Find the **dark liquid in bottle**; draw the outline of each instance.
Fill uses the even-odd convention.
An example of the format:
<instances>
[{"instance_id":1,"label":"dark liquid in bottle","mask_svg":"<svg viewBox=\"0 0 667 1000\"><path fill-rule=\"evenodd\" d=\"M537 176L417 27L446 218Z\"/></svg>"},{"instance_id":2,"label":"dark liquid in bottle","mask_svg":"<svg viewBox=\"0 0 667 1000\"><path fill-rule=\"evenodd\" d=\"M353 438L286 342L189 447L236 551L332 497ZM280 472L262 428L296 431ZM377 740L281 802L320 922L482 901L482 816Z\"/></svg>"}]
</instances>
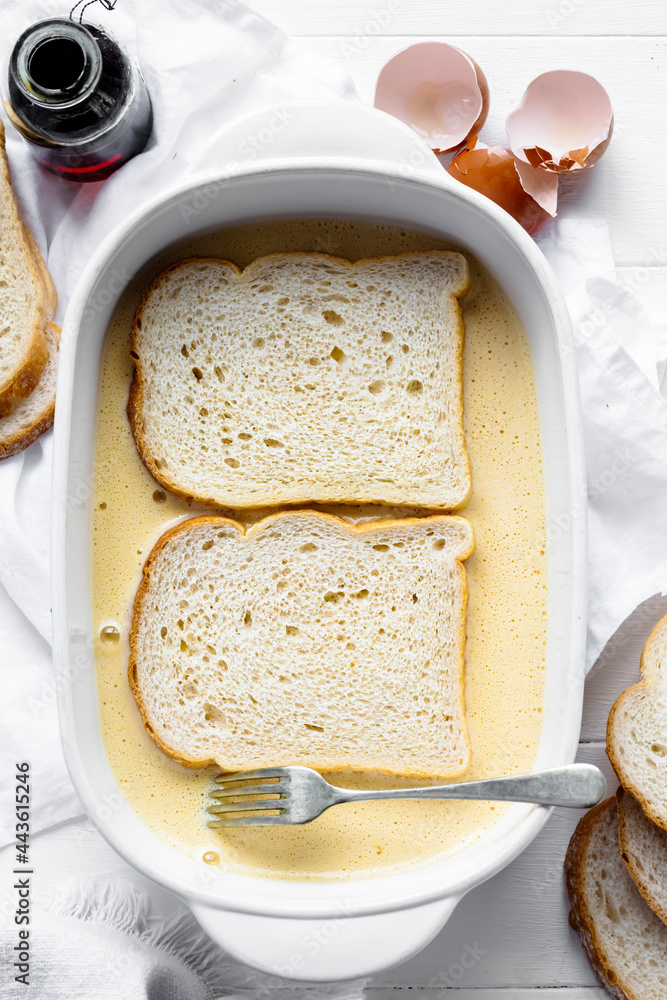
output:
<instances>
[{"instance_id":1,"label":"dark liquid in bottle","mask_svg":"<svg viewBox=\"0 0 667 1000\"><path fill-rule=\"evenodd\" d=\"M110 36L94 25L80 25L66 19L38 22L26 30L15 45L9 65L5 106L13 123L32 146L34 155L45 168L65 178L77 181L98 181L107 177L145 147L152 131L152 109L149 94L139 70Z\"/></svg>"},{"instance_id":2,"label":"dark liquid in bottle","mask_svg":"<svg viewBox=\"0 0 667 1000\"><path fill-rule=\"evenodd\" d=\"M43 89L54 91L65 91L74 86L81 76L85 67L84 53L77 43L67 38L54 38L45 42L32 52L28 64L30 77Z\"/></svg>"}]
</instances>

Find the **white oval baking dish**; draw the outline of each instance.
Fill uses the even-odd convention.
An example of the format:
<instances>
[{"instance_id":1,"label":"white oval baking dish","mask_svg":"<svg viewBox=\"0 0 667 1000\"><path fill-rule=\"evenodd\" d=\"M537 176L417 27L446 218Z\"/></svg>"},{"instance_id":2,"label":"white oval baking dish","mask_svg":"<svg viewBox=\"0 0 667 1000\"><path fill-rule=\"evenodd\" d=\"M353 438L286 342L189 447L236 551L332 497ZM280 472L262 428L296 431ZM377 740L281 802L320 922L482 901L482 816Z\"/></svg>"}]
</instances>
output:
<instances>
[{"instance_id":1,"label":"white oval baking dish","mask_svg":"<svg viewBox=\"0 0 667 1000\"><path fill-rule=\"evenodd\" d=\"M537 384L546 486L549 550L548 642L543 734L536 768L570 763L576 754L583 695L586 593L585 481L576 374L567 309L551 272L535 244L511 218L486 199L453 181L409 129L379 112L349 104L306 103L258 113L219 132L193 167L200 171L123 222L98 249L78 285L67 312L62 341L54 450L53 559L54 642L62 735L69 772L85 808L109 843L136 869L180 895L212 938L249 965L298 980L339 980L373 973L404 960L424 946L442 927L464 894L503 868L529 844L547 819L549 809L519 804L479 842L444 861L410 873L333 883L293 883L222 874L179 854L149 832L123 800L107 763L101 734L92 646L91 571L91 508L99 369L107 326L122 286L146 261L169 244L206 231L254 220L297 217L339 217L381 221L446 236L474 253L501 284L519 312L531 345ZM358 150L358 155L341 155L341 148Z\"/></svg>"}]
</instances>

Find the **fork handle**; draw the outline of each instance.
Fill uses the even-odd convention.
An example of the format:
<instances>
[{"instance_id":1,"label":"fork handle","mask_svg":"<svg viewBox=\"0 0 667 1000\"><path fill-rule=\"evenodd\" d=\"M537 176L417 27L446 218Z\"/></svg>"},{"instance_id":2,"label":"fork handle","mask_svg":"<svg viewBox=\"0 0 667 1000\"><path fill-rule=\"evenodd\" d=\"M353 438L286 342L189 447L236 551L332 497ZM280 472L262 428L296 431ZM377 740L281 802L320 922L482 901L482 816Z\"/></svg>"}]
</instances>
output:
<instances>
[{"instance_id":1,"label":"fork handle","mask_svg":"<svg viewBox=\"0 0 667 1000\"><path fill-rule=\"evenodd\" d=\"M589 808L599 803L606 796L607 782L599 768L588 764L573 764L567 766L515 776L509 776L475 781L409 789L387 789L374 791L337 789L340 794L339 802L386 799L458 799L527 802L544 805L578 808Z\"/></svg>"}]
</instances>

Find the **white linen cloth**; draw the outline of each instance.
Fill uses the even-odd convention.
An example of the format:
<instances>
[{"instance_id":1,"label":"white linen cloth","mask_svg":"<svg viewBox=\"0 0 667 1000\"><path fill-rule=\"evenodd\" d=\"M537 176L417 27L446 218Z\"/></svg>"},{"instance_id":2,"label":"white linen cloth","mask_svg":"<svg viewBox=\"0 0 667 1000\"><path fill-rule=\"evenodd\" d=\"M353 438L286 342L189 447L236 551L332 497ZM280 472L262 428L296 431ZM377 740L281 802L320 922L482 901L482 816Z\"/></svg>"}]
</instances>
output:
<instances>
[{"instance_id":1,"label":"white linen cloth","mask_svg":"<svg viewBox=\"0 0 667 1000\"><path fill-rule=\"evenodd\" d=\"M102 237L129 211L179 178L205 138L219 125L245 111L297 97L354 97L353 88L338 66L302 53L270 23L233 0L122 0L113 13L90 7L88 12L138 53L155 105L155 134L148 149L105 183L77 186L37 169L23 140L8 126L6 143L23 214L45 253L59 292L60 318L79 273ZM606 226L602 222L569 220L552 226L537 240L561 280L574 321L589 471L590 573L587 667L591 666L612 634L642 600L667 588L664 555L667 539L667 405L658 387L664 366L664 350L635 296L617 285ZM34 790L31 828L36 833L81 811L66 773L56 733L55 684L49 655L50 615L48 560L49 490L51 443L49 434L26 451L0 464L0 845L12 841L11 766L16 760L31 760ZM5 0L2 12L2 39L12 40L28 22L63 11L54 0Z\"/></svg>"},{"instance_id":2,"label":"white linen cloth","mask_svg":"<svg viewBox=\"0 0 667 1000\"><path fill-rule=\"evenodd\" d=\"M581 397L588 484L588 543L589 595L586 667L589 671L613 634L638 605L655 594L667 593L667 400L659 390L664 362L658 365L663 349L661 335L653 328L639 300L631 290L617 283L607 224L601 220L568 220L553 224L536 239L561 283L572 318ZM562 524L548 524L548 532L562 530ZM577 516L576 512L564 512L564 518Z\"/></svg>"}]
</instances>

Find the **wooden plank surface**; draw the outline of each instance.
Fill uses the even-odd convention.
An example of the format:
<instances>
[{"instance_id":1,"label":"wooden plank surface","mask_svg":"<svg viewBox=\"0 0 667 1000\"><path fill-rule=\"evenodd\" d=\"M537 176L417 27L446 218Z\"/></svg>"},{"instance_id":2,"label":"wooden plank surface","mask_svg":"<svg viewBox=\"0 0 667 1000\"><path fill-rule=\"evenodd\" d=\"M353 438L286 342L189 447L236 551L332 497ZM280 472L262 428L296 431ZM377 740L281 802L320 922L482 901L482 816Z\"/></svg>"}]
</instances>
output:
<instances>
[{"instance_id":1,"label":"wooden plank surface","mask_svg":"<svg viewBox=\"0 0 667 1000\"><path fill-rule=\"evenodd\" d=\"M364 992L364 996L371 1000L437 1000L442 997L443 990L453 995L458 1000L609 1000L609 995L601 986L593 987L574 987L532 988L521 989L496 987L492 988L438 988L416 989L412 987L376 987L370 986Z\"/></svg>"},{"instance_id":2,"label":"wooden plank surface","mask_svg":"<svg viewBox=\"0 0 667 1000\"><path fill-rule=\"evenodd\" d=\"M516 990L512 985L506 989L497 986L492 989L472 989L449 987L426 989L416 989L412 986L382 987L371 986L364 989L364 996L371 1000L438 1000L442 995L444 990L458 1000L522 1000L609 1000L609 994L600 986L556 986L544 989L540 987Z\"/></svg>"},{"instance_id":3,"label":"wooden plank surface","mask_svg":"<svg viewBox=\"0 0 667 1000\"><path fill-rule=\"evenodd\" d=\"M494 0L467 0L463 4L449 0L321 0L315 3L304 0L251 0L248 4L295 36L375 34L408 35L424 34L441 35L445 33L503 36L514 35L541 35L586 36L647 35L667 33L667 6L657 0L639 0L631 4L623 0L526 0L501 4Z\"/></svg>"}]
</instances>

